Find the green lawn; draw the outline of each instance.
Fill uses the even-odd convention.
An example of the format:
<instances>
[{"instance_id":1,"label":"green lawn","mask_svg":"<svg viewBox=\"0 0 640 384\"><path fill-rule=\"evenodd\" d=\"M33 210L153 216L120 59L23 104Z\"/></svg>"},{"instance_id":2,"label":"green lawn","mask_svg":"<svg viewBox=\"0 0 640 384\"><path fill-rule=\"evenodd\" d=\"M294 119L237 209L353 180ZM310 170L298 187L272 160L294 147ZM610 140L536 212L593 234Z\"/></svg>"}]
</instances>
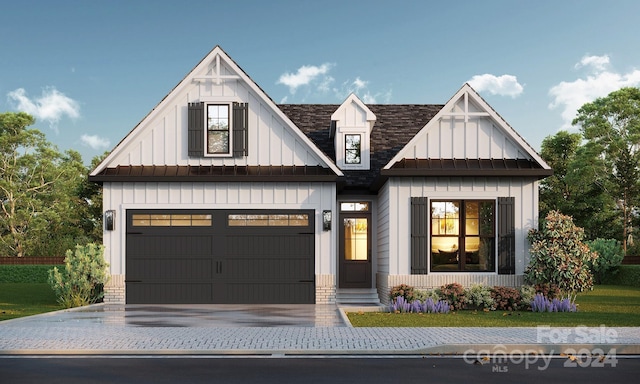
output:
<instances>
[{"instance_id":1,"label":"green lawn","mask_svg":"<svg viewBox=\"0 0 640 384\"><path fill-rule=\"evenodd\" d=\"M535 313L528 311L509 312L497 311L486 312L465 310L447 314L400 314L367 312L351 313L347 314L353 326L358 327L528 327L541 325L556 326L598 326L602 325L611 326L640 326L640 288L623 286L603 286L595 286L593 291L580 294L576 301L578 305L578 312L570 313Z\"/></svg>"},{"instance_id":2,"label":"green lawn","mask_svg":"<svg viewBox=\"0 0 640 384\"><path fill-rule=\"evenodd\" d=\"M58 310L63 308L57 303L55 295L50 286L45 283L0 283L0 321L20 317Z\"/></svg>"}]
</instances>

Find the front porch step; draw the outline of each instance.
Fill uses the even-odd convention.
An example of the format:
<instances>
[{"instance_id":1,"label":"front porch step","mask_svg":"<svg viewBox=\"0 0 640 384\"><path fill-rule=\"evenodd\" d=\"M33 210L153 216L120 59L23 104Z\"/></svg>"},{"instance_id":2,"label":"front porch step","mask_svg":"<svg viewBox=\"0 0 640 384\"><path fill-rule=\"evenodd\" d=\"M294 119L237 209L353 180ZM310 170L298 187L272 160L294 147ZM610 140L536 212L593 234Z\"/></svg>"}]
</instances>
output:
<instances>
[{"instance_id":1,"label":"front porch step","mask_svg":"<svg viewBox=\"0 0 640 384\"><path fill-rule=\"evenodd\" d=\"M341 288L336 291L336 304L363 305L380 305L380 302L376 288L366 289L347 289Z\"/></svg>"}]
</instances>

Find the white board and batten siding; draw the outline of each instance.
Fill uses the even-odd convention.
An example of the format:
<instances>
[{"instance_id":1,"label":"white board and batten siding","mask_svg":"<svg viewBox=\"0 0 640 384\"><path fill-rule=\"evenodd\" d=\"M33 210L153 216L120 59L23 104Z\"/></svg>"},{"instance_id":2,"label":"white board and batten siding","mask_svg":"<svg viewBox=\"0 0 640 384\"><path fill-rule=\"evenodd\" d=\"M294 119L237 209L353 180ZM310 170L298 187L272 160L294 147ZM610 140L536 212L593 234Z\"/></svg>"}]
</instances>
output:
<instances>
[{"instance_id":1,"label":"white board and batten siding","mask_svg":"<svg viewBox=\"0 0 640 384\"><path fill-rule=\"evenodd\" d=\"M537 228L538 212L538 181L530 178L456 178L452 177L426 178L416 177L414 178L390 178L380 192L378 204L379 211L378 250L377 260L378 274L388 277L389 281L404 280L399 283L410 284L409 279L418 287L436 287L446 283L456 282L469 284L475 282L493 283L502 282L498 285L514 285L521 284L525 266L529 263L529 247L526 233L532 228ZM515 197L515 222L516 264L515 275L508 276L495 273L430 273L426 275L411 275L410 257L411 251L411 218L410 214L411 197L426 197L430 199L496 199L500 197Z\"/></svg>"},{"instance_id":2,"label":"white board and batten siding","mask_svg":"<svg viewBox=\"0 0 640 384\"><path fill-rule=\"evenodd\" d=\"M406 150L404 158L427 159L531 159L530 155L524 151L520 145L501 127L491 117L473 116L481 111L469 101L468 106L469 111L465 114L463 106L464 100L460 99L450 111L451 115L444 114L437 120L430 123L428 129L413 142Z\"/></svg>"},{"instance_id":3,"label":"white board and batten siding","mask_svg":"<svg viewBox=\"0 0 640 384\"><path fill-rule=\"evenodd\" d=\"M176 93L172 93L129 136L124 146L118 149L118 155L111 160L107 166L124 165L212 165L216 166L274 165L325 165L310 146L299 135L295 134L284 120L274 112L272 106L266 105L261 98L249 89L240 81L227 81L217 85L211 82L203 83L195 82ZM222 157L188 158L187 147L188 102L247 102L249 106L249 154L244 157Z\"/></svg>"},{"instance_id":4,"label":"white board and batten siding","mask_svg":"<svg viewBox=\"0 0 640 384\"><path fill-rule=\"evenodd\" d=\"M104 231L105 257L110 266L111 275L125 275L126 236L123 236L126 225L126 210L131 209L267 209L271 210L286 209L313 209L315 213L316 236L315 241L315 265L316 275L336 275L335 240L332 231L322 231L322 209L335 211L336 199L334 183L187 183L189 182L171 183L138 182L134 183L104 182L104 205L116 209L117 231Z\"/></svg>"}]
</instances>

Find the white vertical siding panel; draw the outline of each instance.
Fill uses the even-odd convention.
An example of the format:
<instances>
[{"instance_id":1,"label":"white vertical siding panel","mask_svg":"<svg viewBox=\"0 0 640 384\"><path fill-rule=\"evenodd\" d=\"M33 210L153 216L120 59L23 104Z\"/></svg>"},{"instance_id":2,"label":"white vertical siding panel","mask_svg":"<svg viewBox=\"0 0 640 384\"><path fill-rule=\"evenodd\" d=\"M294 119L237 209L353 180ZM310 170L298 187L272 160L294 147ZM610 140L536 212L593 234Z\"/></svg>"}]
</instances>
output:
<instances>
[{"instance_id":1,"label":"white vertical siding panel","mask_svg":"<svg viewBox=\"0 0 640 384\"><path fill-rule=\"evenodd\" d=\"M491 149L492 145L491 138L492 125L487 119L483 119L479 121L478 132L478 141L483 144L479 146L478 158L486 159L491 158Z\"/></svg>"},{"instance_id":2,"label":"white vertical siding panel","mask_svg":"<svg viewBox=\"0 0 640 384\"><path fill-rule=\"evenodd\" d=\"M265 183L263 184L262 193L262 203L265 204L273 204L274 202L274 185L271 183Z\"/></svg>"},{"instance_id":3,"label":"white vertical siding panel","mask_svg":"<svg viewBox=\"0 0 640 384\"><path fill-rule=\"evenodd\" d=\"M478 148L479 144L478 135L478 126L479 122L478 119L471 119L466 123L465 142L465 147L464 158L474 159L478 158Z\"/></svg>"},{"instance_id":4,"label":"white vertical siding panel","mask_svg":"<svg viewBox=\"0 0 640 384\"><path fill-rule=\"evenodd\" d=\"M269 157L268 164L272 165L275 164L282 164L286 154L283 154L284 148L283 143L284 137L284 127L278 124L275 124L275 120L272 120L272 124L269 143L268 143L270 152ZM287 147L287 153L289 150Z\"/></svg>"},{"instance_id":5,"label":"white vertical siding panel","mask_svg":"<svg viewBox=\"0 0 640 384\"><path fill-rule=\"evenodd\" d=\"M447 123L443 122L441 126L440 133L440 158L452 158L453 154L453 147L454 139L453 135L455 126L459 121L455 119L450 119Z\"/></svg>"},{"instance_id":6,"label":"white vertical siding panel","mask_svg":"<svg viewBox=\"0 0 640 384\"><path fill-rule=\"evenodd\" d=\"M132 192L134 202L139 203L145 203L146 201L146 190L143 188L135 188Z\"/></svg>"},{"instance_id":7,"label":"white vertical siding panel","mask_svg":"<svg viewBox=\"0 0 640 384\"><path fill-rule=\"evenodd\" d=\"M263 151L261 143L263 133L261 132L264 130L268 130L268 127L263 125L260 115L260 108L258 99L251 93L249 99L249 120L248 137L249 149L248 156L246 160L248 165L256 165L261 164L261 156Z\"/></svg>"},{"instance_id":8,"label":"white vertical siding panel","mask_svg":"<svg viewBox=\"0 0 640 384\"><path fill-rule=\"evenodd\" d=\"M149 151L148 155L152 164L159 164L161 165L166 164L165 158L165 154L167 151L165 147L165 134L164 119L152 130L151 137L151 147Z\"/></svg>"},{"instance_id":9,"label":"white vertical siding panel","mask_svg":"<svg viewBox=\"0 0 640 384\"><path fill-rule=\"evenodd\" d=\"M158 188L157 183L146 183L144 190L145 190L145 195L144 199L146 204L156 204L158 201Z\"/></svg>"},{"instance_id":10,"label":"white vertical siding panel","mask_svg":"<svg viewBox=\"0 0 640 384\"><path fill-rule=\"evenodd\" d=\"M168 185L170 184L166 183L158 183L157 187L158 189L158 203L163 204L165 204L169 202L169 189Z\"/></svg>"},{"instance_id":11,"label":"white vertical siding panel","mask_svg":"<svg viewBox=\"0 0 640 384\"><path fill-rule=\"evenodd\" d=\"M180 183L180 203L183 204L192 204L193 202L193 193L194 195L193 183Z\"/></svg>"},{"instance_id":12,"label":"white vertical siding panel","mask_svg":"<svg viewBox=\"0 0 640 384\"><path fill-rule=\"evenodd\" d=\"M239 184L237 183L227 183L226 186L227 198L225 202L227 204L237 204L240 202L239 197Z\"/></svg>"},{"instance_id":13,"label":"white vertical siding panel","mask_svg":"<svg viewBox=\"0 0 640 384\"><path fill-rule=\"evenodd\" d=\"M252 183L250 189L250 203L253 204L262 204L263 200L264 188L262 183Z\"/></svg>"},{"instance_id":14,"label":"white vertical siding panel","mask_svg":"<svg viewBox=\"0 0 640 384\"><path fill-rule=\"evenodd\" d=\"M205 202L205 192L204 183L192 183L192 194L193 198L192 201L194 204L204 204Z\"/></svg>"},{"instance_id":15,"label":"white vertical siding panel","mask_svg":"<svg viewBox=\"0 0 640 384\"><path fill-rule=\"evenodd\" d=\"M169 203L174 204L179 204L181 201L181 191L180 184L178 183L170 183L169 186Z\"/></svg>"},{"instance_id":16,"label":"white vertical siding panel","mask_svg":"<svg viewBox=\"0 0 640 384\"><path fill-rule=\"evenodd\" d=\"M389 187L387 182L381 189L378 194L377 215L377 267L378 273L389 274L389 254L390 256L389 242L390 230Z\"/></svg>"},{"instance_id":17,"label":"white vertical siding panel","mask_svg":"<svg viewBox=\"0 0 640 384\"><path fill-rule=\"evenodd\" d=\"M219 190L217 189L207 187L208 184L203 183L204 203L208 205L211 205L216 203L220 197L219 196Z\"/></svg>"},{"instance_id":18,"label":"white vertical siding panel","mask_svg":"<svg viewBox=\"0 0 640 384\"><path fill-rule=\"evenodd\" d=\"M250 184L243 184L237 183L238 189L238 203L243 204L251 204L251 192L252 188Z\"/></svg>"},{"instance_id":19,"label":"white vertical siding panel","mask_svg":"<svg viewBox=\"0 0 640 384\"><path fill-rule=\"evenodd\" d=\"M288 204L293 204L298 203L297 197L297 189L292 188L288 186L285 191L285 203Z\"/></svg>"},{"instance_id":20,"label":"white vertical siding panel","mask_svg":"<svg viewBox=\"0 0 640 384\"><path fill-rule=\"evenodd\" d=\"M180 112L184 107L185 113L187 108L187 104L182 105L174 105L168 112L167 116L164 121L164 143L165 153L162 155L164 163L162 164L171 165L178 164L178 153L184 153L187 149L185 144L183 151L182 144L185 140L187 133L187 123L185 118L185 124L180 124L181 114Z\"/></svg>"},{"instance_id":21,"label":"white vertical siding panel","mask_svg":"<svg viewBox=\"0 0 640 384\"><path fill-rule=\"evenodd\" d=\"M504 158L505 137L502 133L496 126L492 124L491 135L491 158L500 159Z\"/></svg>"},{"instance_id":22,"label":"white vertical siding panel","mask_svg":"<svg viewBox=\"0 0 640 384\"><path fill-rule=\"evenodd\" d=\"M274 189L274 203L277 204L284 204L286 201L286 191L283 183L276 183Z\"/></svg>"},{"instance_id":23,"label":"white vertical siding panel","mask_svg":"<svg viewBox=\"0 0 640 384\"><path fill-rule=\"evenodd\" d=\"M451 154L450 158L463 158L467 157L465 151L467 136L466 138L467 128L465 122L461 119L456 119L455 124L452 128L451 137Z\"/></svg>"}]
</instances>

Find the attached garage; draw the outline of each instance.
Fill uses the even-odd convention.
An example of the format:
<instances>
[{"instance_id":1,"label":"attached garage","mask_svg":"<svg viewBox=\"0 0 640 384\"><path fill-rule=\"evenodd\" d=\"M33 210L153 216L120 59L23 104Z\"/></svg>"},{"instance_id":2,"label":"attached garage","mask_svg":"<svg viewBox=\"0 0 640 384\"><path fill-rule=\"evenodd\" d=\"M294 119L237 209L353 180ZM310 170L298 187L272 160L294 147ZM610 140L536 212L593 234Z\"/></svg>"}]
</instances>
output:
<instances>
[{"instance_id":1,"label":"attached garage","mask_svg":"<svg viewBox=\"0 0 640 384\"><path fill-rule=\"evenodd\" d=\"M127 210L126 257L126 302L132 304L147 304L174 303L189 304L212 303L219 304L272 303L315 304L314 225L314 211L266 210Z\"/></svg>"}]
</instances>

